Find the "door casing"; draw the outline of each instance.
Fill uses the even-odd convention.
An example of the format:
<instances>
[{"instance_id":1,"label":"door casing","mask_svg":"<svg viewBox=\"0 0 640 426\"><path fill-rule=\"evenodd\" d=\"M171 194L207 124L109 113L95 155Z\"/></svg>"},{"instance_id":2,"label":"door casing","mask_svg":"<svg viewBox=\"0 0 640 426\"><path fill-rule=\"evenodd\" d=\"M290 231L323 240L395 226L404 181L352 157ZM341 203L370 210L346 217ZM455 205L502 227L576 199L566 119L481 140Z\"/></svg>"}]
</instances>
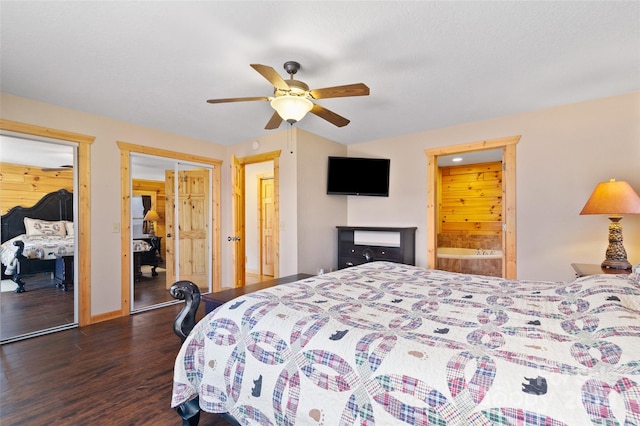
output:
<instances>
[{"instance_id":1,"label":"door casing","mask_svg":"<svg viewBox=\"0 0 640 426\"><path fill-rule=\"evenodd\" d=\"M121 192L122 196L121 211L121 308L118 316L126 316L131 314L130 288L131 278L131 255L130 251L131 231L129 226L131 197L130 182L131 178L130 163L130 153L136 153L164 157L174 160L198 163L212 166L211 211L211 236L212 292L219 291L221 287L221 271L220 258L221 254L220 203L220 194L221 170L222 160L217 160L206 157L199 156L118 141L117 144L120 150L121 166Z\"/></svg>"},{"instance_id":2,"label":"door casing","mask_svg":"<svg viewBox=\"0 0 640 426\"><path fill-rule=\"evenodd\" d=\"M78 325L83 326L100 321L100 317L91 317L91 237L90 232L91 228L90 215L91 208L90 173L90 147L96 137L3 119L0 119L0 130L47 138L67 141L77 143L77 198L78 213L77 218L77 252L83 254L79 256L77 268L78 274L76 280L78 284Z\"/></svg>"},{"instance_id":3,"label":"door casing","mask_svg":"<svg viewBox=\"0 0 640 426\"><path fill-rule=\"evenodd\" d=\"M438 170L438 157L469 152L502 149L503 177L503 202L502 213L503 221L502 244L503 254L502 277L515 280L517 276L516 251L516 146L521 136L515 136L424 150L427 157L427 267L433 269L437 268L437 240L438 200L439 175Z\"/></svg>"},{"instance_id":4,"label":"door casing","mask_svg":"<svg viewBox=\"0 0 640 426\"><path fill-rule=\"evenodd\" d=\"M279 165L279 158L281 154L281 150L240 158L233 157L232 162L233 166L232 175L232 190L234 195L234 199L232 203L232 215L234 219L233 229L234 235L240 237L240 240L233 241L231 236L229 236L229 242L236 245L233 250L233 279L234 287L240 287L245 285L245 246L244 231L245 227L244 202L244 193L245 165L250 164L273 161L274 197L274 220L273 238L274 278L279 278ZM236 183L241 180L242 184Z\"/></svg>"}]
</instances>

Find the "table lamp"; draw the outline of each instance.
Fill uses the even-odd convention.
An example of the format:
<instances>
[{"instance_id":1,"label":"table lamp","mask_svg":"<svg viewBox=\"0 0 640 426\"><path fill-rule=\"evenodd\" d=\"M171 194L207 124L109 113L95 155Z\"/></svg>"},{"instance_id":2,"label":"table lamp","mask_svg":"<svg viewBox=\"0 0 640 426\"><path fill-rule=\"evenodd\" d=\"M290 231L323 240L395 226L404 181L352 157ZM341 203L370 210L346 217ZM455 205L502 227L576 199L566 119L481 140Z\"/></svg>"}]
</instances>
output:
<instances>
[{"instance_id":1,"label":"table lamp","mask_svg":"<svg viewBox=\"0 0 640 426\"><path fill-rule=\"evenodd\" d=\"M150 225L148 235L155 236L155 222L159 220L160 220L160 218L157 212L153 210L148 210L143 219L145 221L151 221Z\"/></svg>"},{"instance_id":2,"label":"table lamp","mask_svg":"<svg viewBox=\"0 0 640 426\"><path fill-rule=\"evenodd\" d=\"M605 260L602 262L601 267L606 268L626 270L631 269L631 265L628 261L626 252L623 246L622 225L620 224L621 214L636 214L640 213L640 198L630 185L626 182L612 179L608 182L602 182L598 184L580 213L581 215L590 214L608 214L610 219L609 230L609 243L606 252Z\"/></svg>"}]
</instances>

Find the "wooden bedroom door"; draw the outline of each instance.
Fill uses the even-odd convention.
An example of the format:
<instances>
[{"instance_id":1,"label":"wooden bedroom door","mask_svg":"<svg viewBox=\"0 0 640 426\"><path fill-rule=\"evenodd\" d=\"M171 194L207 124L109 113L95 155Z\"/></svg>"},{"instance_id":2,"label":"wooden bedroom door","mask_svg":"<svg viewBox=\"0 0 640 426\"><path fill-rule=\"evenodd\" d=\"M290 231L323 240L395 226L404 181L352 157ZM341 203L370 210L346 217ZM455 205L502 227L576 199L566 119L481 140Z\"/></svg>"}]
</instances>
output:
<instances>
[{"instance_id":1,"label":"wooden bedroom door","mask_svg":"<svg viewBox=\"0 0 640 426\"><path fill-rule=\"evenodd\" d=\"M167 243L166 248L166 288L170 287L173 283L179 280L187 280L196 284L203 292L208 291L210 280L210 232L209 228L211 199L210 188L210 173L208 169L202 168L188 168L183 165L180 170L166 170L165 175L165 191L166 195L165 214Z\"/></svg>"},{"instance_id":2,"label":"wooden bedroom door","mask_svg":"<svg viewBox=\"0 0 640 426\"><path fill-rule=\"evenodd\" d=\"M260 236L260 249L261 275L274 277L274 243L273 239L274 231L274 195L273 197L274 187L273 178L260 178L260 224L259 228Z\"/></svg>"},{"instance_id":3,"label":"wooden bedroom door","mask_svg":"<svg viewBox=\"0 0 640 426\"><path fill-rule=\"evenodd\" d=\"M233 156L232 179L232 222L233 236L228 236L228 241L232 243L234 280L234 287L243 287L245 283L246 266L245 259L245 197L244 187L245 177L245 166L239 159Z\"/></svg>"}]
</instances>

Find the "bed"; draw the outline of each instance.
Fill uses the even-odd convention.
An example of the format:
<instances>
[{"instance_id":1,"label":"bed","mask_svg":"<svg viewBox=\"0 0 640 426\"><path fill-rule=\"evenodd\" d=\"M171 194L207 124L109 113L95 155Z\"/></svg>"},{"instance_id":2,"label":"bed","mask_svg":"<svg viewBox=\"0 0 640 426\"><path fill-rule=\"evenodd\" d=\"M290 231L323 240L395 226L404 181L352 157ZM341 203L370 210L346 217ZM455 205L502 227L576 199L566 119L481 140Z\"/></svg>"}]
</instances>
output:
<instances>
[{"instance_id":1,"label":"bed","mask_svg":"<svg viewBox=\"0 0 640 426\"><path fill-rule=\"evenodd\" d=\"M226 414L241 424L284 425L420 424L439 425L640 425L640 285L637 275L597 275L566 282L516 281L493 277L460 274L386 262L373 262L247 294L217 308L187 332L175 363L171 406L183 417L183 424L197 424L199 410Z\"/></svg>"},{"instance_id":2,"label":"bed","mask_svg":"<svg viewBox=\"0 0 640 426\"><path fill-rule=\"evenodd\" d=\"M18 286L15 292L20 293L25 292L25 284L22 278L31 274L45 272L54 272L56 259L74 255L73 193L63 189L45 195L32 207L15 206L0 218L1 235L0 258L2 265L2 275L10 277Z\"/></svg>"}]
</instances>

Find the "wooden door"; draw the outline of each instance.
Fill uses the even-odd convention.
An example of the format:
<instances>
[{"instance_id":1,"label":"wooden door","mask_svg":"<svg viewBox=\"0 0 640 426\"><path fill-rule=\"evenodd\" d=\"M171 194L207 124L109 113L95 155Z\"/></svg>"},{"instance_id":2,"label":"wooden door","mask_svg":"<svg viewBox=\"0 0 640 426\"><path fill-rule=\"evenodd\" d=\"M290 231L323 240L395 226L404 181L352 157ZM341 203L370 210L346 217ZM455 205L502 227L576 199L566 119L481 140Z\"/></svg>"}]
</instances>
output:
<instances>
[{"instance_id":1,"label":"wooden door","mask_svg":"<svg viewBox=\"0 0 640 426\"><path fill-rule=\"evenodd\" d=\"M166 199L165 208L167 240L166 249L166 287L168 288L177 280L187 280L196 284L203 291L209 290L209 248L208 239L210 194L209 187L209 169L192 169L190 170L179 170L177 176L177 195L175 191L174 170L165 171Z\"/></svg>"},{"instance_id":2,"label":"wooden door","mask_svg":"<svg viewBox=\"0 0 640 426\"><path fill-rule=\"evenodd\" d=\"M261 275L274 276L274 186L274 182L273 178L260 178L260 249Z\"/></svg>"},{"instance_id":3,"label":"wooden door","mask_svg":"<svg viewBox=\"0 0 640 426\"><path fill-rule=\"evenodd\" d=\"M244 178L245 172L244 165L233 155L232 162L232 188L233 192L232 197L232 222L233 235L227 238L233 245L232 254L233 252L234 287L240 287L244 286L245 282L246 262L245 257L245 223Z\"/></svg>"}]
</instances>

